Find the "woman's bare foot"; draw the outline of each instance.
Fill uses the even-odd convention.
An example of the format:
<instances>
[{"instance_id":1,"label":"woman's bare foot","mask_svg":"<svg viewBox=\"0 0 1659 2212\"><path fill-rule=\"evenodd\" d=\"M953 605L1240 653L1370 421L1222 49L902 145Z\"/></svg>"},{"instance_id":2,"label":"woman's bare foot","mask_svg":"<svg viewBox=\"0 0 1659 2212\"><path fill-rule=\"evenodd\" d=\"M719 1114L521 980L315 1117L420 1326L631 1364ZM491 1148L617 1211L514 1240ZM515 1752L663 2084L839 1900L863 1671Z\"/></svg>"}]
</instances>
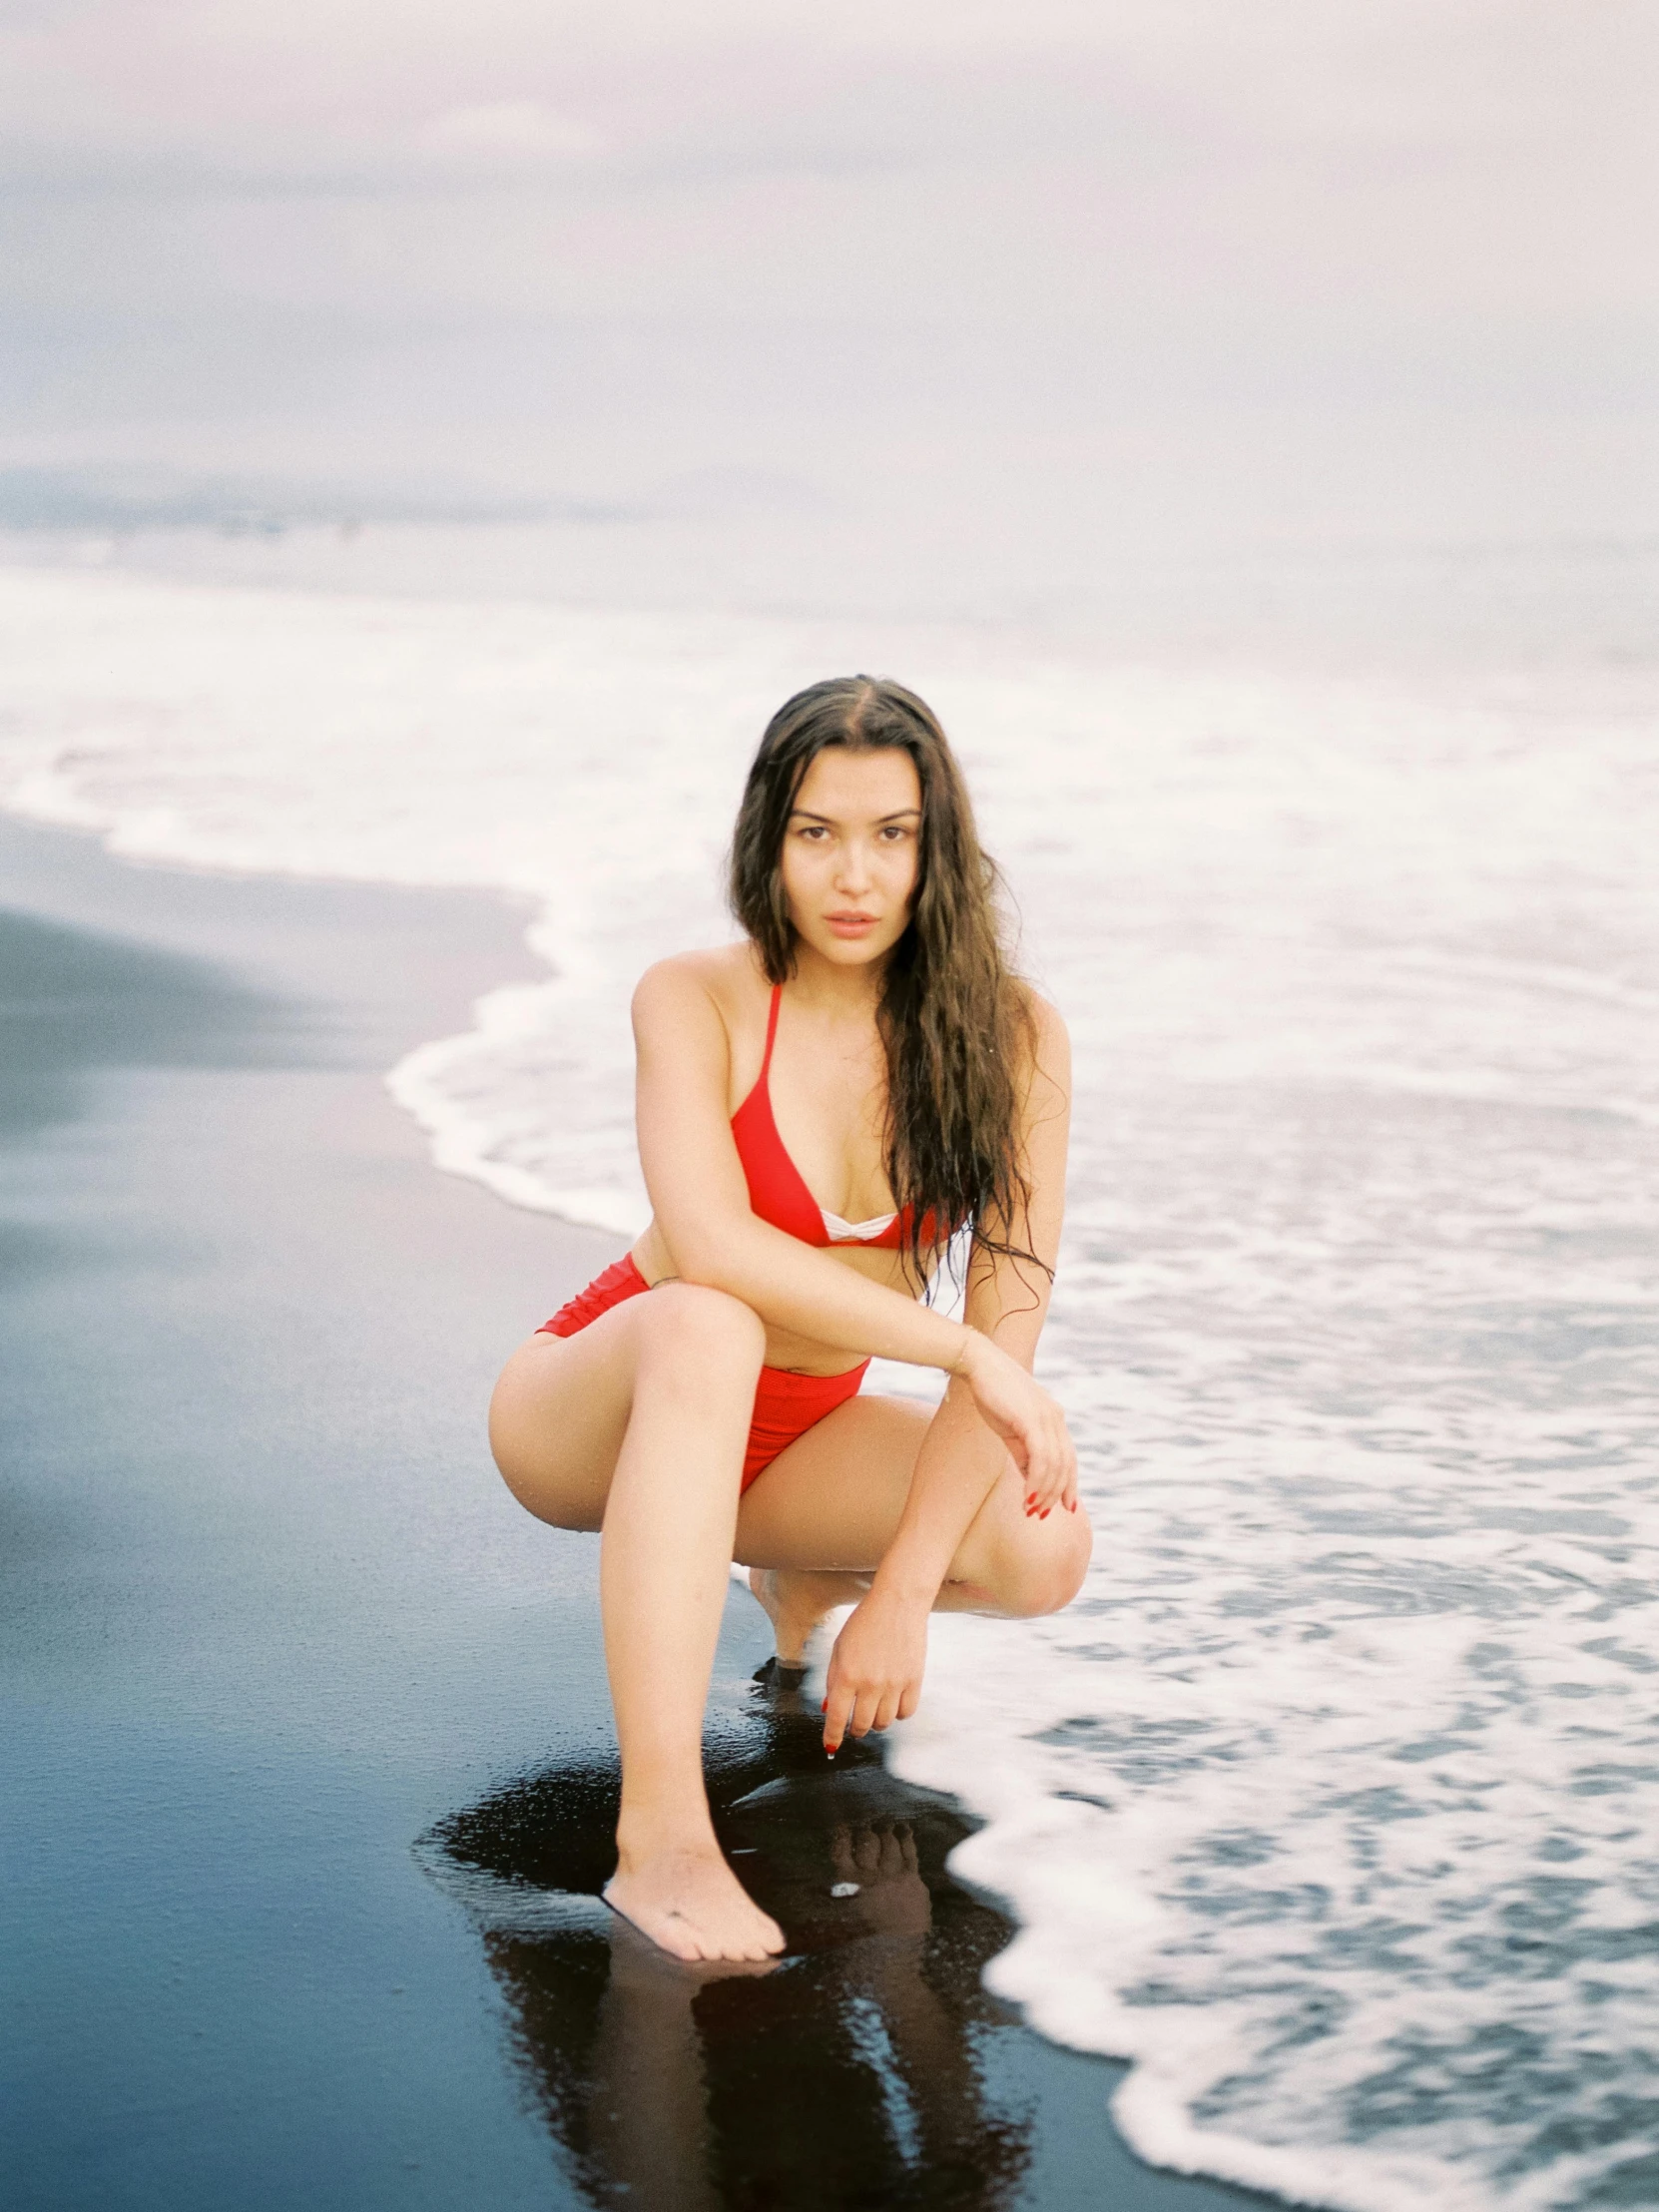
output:
<instances>
[{"instance_id":1,"label":"woman's bare foot","mask_svg":"<svg viewBox=\"0 0 1659 2212\"><path fill-rule=\"evenodd\" d=\"M750 1900L717 1847L711 1842L706 1848L667 1849L622 1864L603 1893L606 1903L665 1950L684 1960L762 1960L784 1951L786 1938L776 1923Z\"/></svg>"},{"instance_id":2,"label":"woman's bare foot","mask_svg":"<svg viewBox=\"0 0 1659 2212\"><path fill-rule=\"evenodd\" d=\"M759 1568L750 1569L749 1586L773 1622L778 1660L785 1668L804 1666L806 1647L815 1628L835 1606L855 1602L867 1585L867 1577L854 1578L846 1574Z\"/></svg>"}]
</instances>

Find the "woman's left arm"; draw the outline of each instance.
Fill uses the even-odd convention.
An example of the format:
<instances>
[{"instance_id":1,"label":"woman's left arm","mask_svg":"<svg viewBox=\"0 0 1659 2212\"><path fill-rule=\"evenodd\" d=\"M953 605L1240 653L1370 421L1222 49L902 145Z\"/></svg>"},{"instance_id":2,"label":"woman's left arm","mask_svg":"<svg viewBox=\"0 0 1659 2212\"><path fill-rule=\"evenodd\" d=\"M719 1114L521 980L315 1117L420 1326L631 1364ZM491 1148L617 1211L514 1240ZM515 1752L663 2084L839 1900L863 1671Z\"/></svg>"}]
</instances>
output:
<instances>
[{"instance_id":1,"label":"woman's left arm","mask_svg":"<svg viewBox=\"0 0 1659 2212\"><path fill-rule=\"evenodd\" d=\"M832 1753L846 1731L860 1735L911 1715L919 1699L928 1619L963 1537L1011 1460L1003 1439L988 1427L964 1382L953 1378L923 1440L898 1528L865 1596L841 1629L829 1668L825 1743ZM964 1320L1030 1372L1046 1315L1062 1223L1070 1099L1070 1041L1056 1009L1032 995L1033 1053L1024 1088L1020 1155L1029 1190L1029 1212L1017 1223L995 1225L999 1240L1027 1249L1043 1266L973 1247L965 1289ZM1060 1486L1027 1490L1024 1510L1032 1518L1078 1508L1074 1461Z\"/></svg>"}]
</instances>

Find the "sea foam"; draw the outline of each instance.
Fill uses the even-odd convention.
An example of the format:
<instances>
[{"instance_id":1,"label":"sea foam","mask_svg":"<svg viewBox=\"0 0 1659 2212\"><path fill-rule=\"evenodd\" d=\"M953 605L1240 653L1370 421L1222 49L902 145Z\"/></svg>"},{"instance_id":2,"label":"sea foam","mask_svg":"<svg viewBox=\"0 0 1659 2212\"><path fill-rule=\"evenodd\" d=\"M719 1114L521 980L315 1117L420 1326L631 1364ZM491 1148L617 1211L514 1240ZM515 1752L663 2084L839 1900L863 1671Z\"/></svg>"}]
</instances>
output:
<instances>
[{"instance_id":1,"label":"sea foam","mask_svg":"<svg viewBox=\"0 0 1659 2212\"><path fill-rule=\"evenodd\" d=\"M18 568L0 573L0 781L14 810L96 829L133 858L401 883L494 886L529 900L547 980L489 993L466 1034L421 1045L389 1077L443 1165L527 1205L628 1235L645 1214L632 1140L628 989L653 957L725 935L719 866L749 749L770 708L813 676L877 660L930 695L954 733L1020 907L1025 961L1070 1020L1078 1075L1070 1217L1042 1368L1072 1417L1099 1544L1083 1596L1051 1621L936 1621L927 1695L893 1757L985 1818L957 1867L1011 1903L1022 1931L991 1973L1050 2035L1134 2060L1117 2116L1149 2158L1358 2212L1638 2203L1659 2197L1652 1934L1659 1916L1655 1454L1659 1061L1653 677L1641 669L1435 688L1092 664L974 636L267 592Z\"/></svg>"}]
</instances>

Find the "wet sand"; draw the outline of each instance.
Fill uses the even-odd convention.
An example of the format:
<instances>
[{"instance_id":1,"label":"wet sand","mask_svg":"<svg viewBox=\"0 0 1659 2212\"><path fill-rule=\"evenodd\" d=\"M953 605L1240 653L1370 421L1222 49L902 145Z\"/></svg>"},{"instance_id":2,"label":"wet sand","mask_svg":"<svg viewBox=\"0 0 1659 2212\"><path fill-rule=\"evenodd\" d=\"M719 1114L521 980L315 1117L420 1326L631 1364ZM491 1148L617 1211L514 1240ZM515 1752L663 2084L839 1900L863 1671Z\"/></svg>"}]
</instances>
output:
<instances>
[{"instance_id":1,"label":"wet sand","mask_svg":"<svg viewBox=\"0 0 1659 2212\"><path fill-rule=\"evenodd\" d=\"M516 1212L433 1169L381 1076L407 1046L461 1026L470 996L531 967L512 910L488 898L224 878L122 866L85 838L0 822L0 1759L1 2169L13 2207L269 2208L893 2205L1218 2212L1259 2199L1149 2172L1123 2148L1105 2109L1118 2069L1041 2042L978 1986L1009 1926L944 1867L966 1824L951 1803L897 1784L868 1750L825 1770L812 1714L750 1681L769 1647L759 1610L733 1593L710 1719L710 1766L724 1840L792 1939L786 1963L765 1975L693 1973L661 1958L602 1908L616 1773L598 1638L595 1541L539 1528L513 1505L488 1464L481 1412L503 1353L612 1256L614 1241Z\"/></svg>"}]
</instances>

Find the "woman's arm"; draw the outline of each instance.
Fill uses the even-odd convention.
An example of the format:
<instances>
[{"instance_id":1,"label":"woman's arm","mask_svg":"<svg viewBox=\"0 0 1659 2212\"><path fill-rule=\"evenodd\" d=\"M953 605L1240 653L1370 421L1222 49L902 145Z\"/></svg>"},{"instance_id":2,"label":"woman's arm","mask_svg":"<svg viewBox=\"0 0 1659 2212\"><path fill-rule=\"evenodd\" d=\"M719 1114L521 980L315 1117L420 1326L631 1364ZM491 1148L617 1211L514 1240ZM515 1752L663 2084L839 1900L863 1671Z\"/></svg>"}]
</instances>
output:
<instances>
[{"instance_id":1,"label":"woman's arm","mask_svg":"<svg viewBox=\"0 0 1659 2212\"><path fill-rule=\"evenodd\" d=\"M945 1371L963 1382L979 1412L1046 1493L1070 1480L1075 1460L1060 1410L1000 1342L834 1262L755 1216L729 1124L730 1059L725 1025L694 959L662 961L645 975L633 999L637 1057L637 1123L642 1166L657 1221L681 1278L738 1296L770 1324L846 1352L853 1359L869 1354Z\"/></svg>"},{"instance_id":2,"label":"woman's arm","mask_svg":"<svg viewBox=\"0 0 1659 2212\"><path fill-rule=\"evenodd\" d=\"M829 1673L824 1741L832 1752L847 1729L858 1735L910 1716L919 1701L928 1618L961 1540L1006 1466L1006 1446L982 1421L969 1393L954 1378L924 1437L897 1532L870 1586L837 1638ZM1062 1216L1070 1099L1069 1038L1055 1009L1034 1000L1035 1056L1025 1098L1023 1161L1030 1189L1030 1218L1003 1230L1001 1240L1023 1246L1052 1269L1057 1254ZM1029 1372L1048 1307L1051 1278L1039 1268L976 1247L969 1265L965 1305L968 1322ZM1057 1505L1077 1511L1074 1458L1058 1479L1027 1475L1026 1513L1043 1517Z\"/></svg>"},{"instance_id":3,"label":"woman's arm","mask_svg":"<svg viewBox=\"0 0 1659 2212\"><path fill-rule=\"evenodd\" d=\"M636 1117L641 1161L655 1216L681 1277L738 1296L770 1324L856 1356L873 1355L954 1372L964 1352L965 1329L906 1296L848 1270L754 1215L726 1109L731 1076L725 1024L702 978L688 961L670 960L651 968L638 986L633 1003L637 1061Z\"/></svg>"}]
</instances>

